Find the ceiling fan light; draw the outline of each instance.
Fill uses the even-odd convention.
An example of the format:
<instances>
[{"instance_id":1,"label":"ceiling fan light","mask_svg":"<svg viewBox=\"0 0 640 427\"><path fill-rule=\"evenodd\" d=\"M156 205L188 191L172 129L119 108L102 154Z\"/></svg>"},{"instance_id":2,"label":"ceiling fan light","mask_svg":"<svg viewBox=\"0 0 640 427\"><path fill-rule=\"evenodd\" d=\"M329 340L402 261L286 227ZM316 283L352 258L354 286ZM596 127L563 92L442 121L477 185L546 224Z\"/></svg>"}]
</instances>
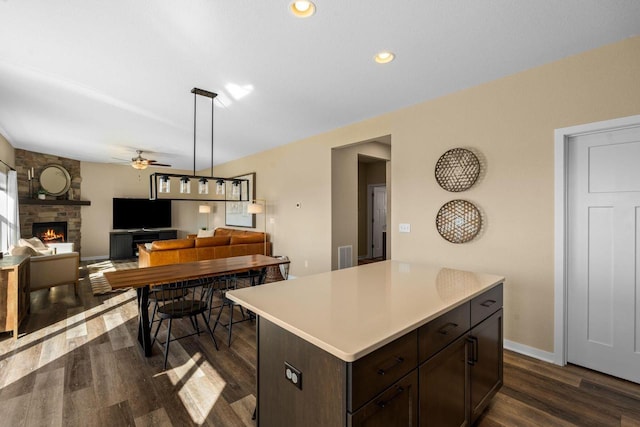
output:
<instances>
[{"instance_id":1,"label":"ceiling fan light","mask_svg":"<svg viewBox=\"0 0 640 427\"><path fill-rule=\"evenodd\" d=\"M136 160L131 163L131 166L135 169L139 170L143 170L147 168L148 167L148 163L143 161L137 160Z\"/></svg>"}]
</instances>

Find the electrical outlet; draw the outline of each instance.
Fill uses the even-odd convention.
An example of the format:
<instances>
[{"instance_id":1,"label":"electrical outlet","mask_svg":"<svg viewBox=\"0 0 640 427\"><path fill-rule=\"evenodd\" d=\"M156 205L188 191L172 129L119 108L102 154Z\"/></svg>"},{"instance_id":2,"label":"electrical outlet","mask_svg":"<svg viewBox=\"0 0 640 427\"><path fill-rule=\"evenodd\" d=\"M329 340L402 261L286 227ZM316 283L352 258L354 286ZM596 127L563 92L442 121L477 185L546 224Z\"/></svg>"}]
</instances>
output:
<instances>
[{"instance_id":1,"label":"electrical outlet","mask_svg":"<svg viewBox=\"0 0 640 427\"><path fill-rule=\"evenodd\" d=\"M294 367L292 365L285 361L285 378L300 390L302 389L302 375L301 371Z\"/></svg>"}]
</instances>

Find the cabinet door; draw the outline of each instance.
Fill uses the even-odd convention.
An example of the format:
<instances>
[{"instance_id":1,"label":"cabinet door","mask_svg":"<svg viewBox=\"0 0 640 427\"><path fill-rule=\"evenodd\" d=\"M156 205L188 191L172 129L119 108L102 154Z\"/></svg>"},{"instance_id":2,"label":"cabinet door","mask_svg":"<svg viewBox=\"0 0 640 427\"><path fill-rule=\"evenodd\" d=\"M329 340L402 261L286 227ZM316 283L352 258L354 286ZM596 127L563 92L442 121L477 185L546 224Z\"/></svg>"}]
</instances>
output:
<instances>
[{"instance_id":1,"label":"cabinet door","mask_svg":"<svg viewBox=\"0 0 640 427\"><path fill-rule=\"evenodd\" d=\"M133 238L130 233L124 234L110 234L110 259L129 258L133 257Z\"/></svg>"},{"instance_id":2,"label":"cabinet door","mask_svg":"<svg viewBox=\"0 0 640 427\"><path fill-rule=\"evenodd\" d=\"M468 378L467 339L466 335L458 339L420 366L419 370L420 392L420 427L456 427L469 425L469 412L468 407L469 397Z\"/></svg>"},{"instance_id":3,"label":"cabinet door","mask_svg":"<svg viewBox=\"0 0 640 427\"><path fill-rule=\"evenodd\" d=\"M20 265L18 269L18 285L19 301L18 305L19 315L19 319L22 320L30 310L30 259L28 259Z\"/></svg>"},{"instance_id":4,"label":"cabinet door","mask_svg":"<svg viewBox=\"0 0 640 427\"><path fill-rule=\"evenodd\" d=\"M476 420L503 384L503 310L501 309L472 329L470 336L470 382L472 422Z\"/></svg>"},{"instance_id":5,"label":"cabinet door","mask_svg":"<svg viewBox=\"0 0 640 427\"><path fill-rule=\"evenodd\" d=\"M158 235L158 240L165 240L176 239L177 237L177 231L175 230L166 230L164 231L160 231Z\"/></svg>"},{"instance_id":6,"label":"cabinet door","mask_svg":"<svg viewBox=\"0 0 640 427\"><path fill-rule=\"evenodd\" d=\"M353 427L385 427L394 426L411 427L418 426L418 379L416 369L395 383L355 413L348 416L348 426Z\"/></svg>"}]
</instances>

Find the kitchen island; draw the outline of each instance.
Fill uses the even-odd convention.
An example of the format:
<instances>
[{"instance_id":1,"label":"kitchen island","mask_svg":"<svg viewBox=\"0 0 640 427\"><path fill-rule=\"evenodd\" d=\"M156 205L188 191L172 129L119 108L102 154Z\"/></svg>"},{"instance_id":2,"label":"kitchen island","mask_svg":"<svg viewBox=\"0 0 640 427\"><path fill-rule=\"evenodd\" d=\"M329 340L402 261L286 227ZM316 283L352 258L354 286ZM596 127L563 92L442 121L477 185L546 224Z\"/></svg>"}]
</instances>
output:
<instances>
[{"instance_id":1,"label":"kitchen island","mask_svg":"<svg viewBox=\"0 0 640 427\"><path fill-rule=\"evenodd\" d=\"M503 277L398 261L384 261L362 266L228 292L227 297L258 315L257 413L259 426L274 426L439 425L471 425L502 384L502 289Z\"/></svg>"}]
</instances>

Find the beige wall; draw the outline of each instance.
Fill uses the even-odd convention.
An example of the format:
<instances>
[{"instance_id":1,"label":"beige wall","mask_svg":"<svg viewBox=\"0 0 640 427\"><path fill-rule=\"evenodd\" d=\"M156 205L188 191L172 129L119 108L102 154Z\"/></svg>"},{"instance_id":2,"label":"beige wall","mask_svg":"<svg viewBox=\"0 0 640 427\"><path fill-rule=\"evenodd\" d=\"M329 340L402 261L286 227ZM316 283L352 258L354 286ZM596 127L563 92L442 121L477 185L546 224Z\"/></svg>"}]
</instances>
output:
<instances>
[{"instance_id":1,"label":"beige wall","mask_svg":"<svg viewBox=\"0 0 640 427\"><path fill-rule=\"evenodd\" d=\"M0 134L0 159L9 165L15 168L15 150L2 134Z\"/></svg>"},{"instance_id":2,"label":"beige wall","mask_svg":"<svg viewBox=\"0 0 640 427\"><path fill-rule=\"evenodd\" d=\"M127 165L120 165L85 162L81 162L82 185L82 199L91 201L91 206L82 207L82 255L84 259L92 259L108 257L109 251L109 233L112 229L112 198L117 197L126 197L145 198L149 197L149 174L165 170L149 168L140 172ZM172 206L172 214L173 228L178 229L178 237L185 237L189 233L195 233L200 228L206 225L205 216L198 214L198 201L173 201ZM173 185L172 190L177 191L177 185ZM176 170L171 170L171 173L181 173ZM188 175L193 172L185 171Z\"/></svg>"},{"instance_id":3,"label":"beige wall","mask_svg":"<svg viewBox=\"0 0 640 427\"><path fill-rule=\"evenodd\" d=\"M273 232L275 253L287 254L292 260L292 275L301 275L330 270L333 257L331 237L342 224L332 224L331 165L331 149L391 134L392 146L390 203L392 220L390 228L393 259L417 261L505 275L505 338L544 351L553 351L553 163L553 133L556 128L640 114L640 86L636 83L640 70L640 36L630 39L431 101L342 128L224 165L216 169L216 174L235 174L256 170L259 197L267 198L275 224L267 226ZM469 147L478 153L485 168L478 183L464 193L447 193L435 183L433 168L439 156L452 147ZM435 228L435 215L442 204L456 198L464 198L477 204L484 216L483 231L473 242L459 245L448 243L439 236ZM411 233L397 233L398 223L411 223ZM301 209L295 209L295 201L302 201Z\"/></svg>"}]
</instances>

